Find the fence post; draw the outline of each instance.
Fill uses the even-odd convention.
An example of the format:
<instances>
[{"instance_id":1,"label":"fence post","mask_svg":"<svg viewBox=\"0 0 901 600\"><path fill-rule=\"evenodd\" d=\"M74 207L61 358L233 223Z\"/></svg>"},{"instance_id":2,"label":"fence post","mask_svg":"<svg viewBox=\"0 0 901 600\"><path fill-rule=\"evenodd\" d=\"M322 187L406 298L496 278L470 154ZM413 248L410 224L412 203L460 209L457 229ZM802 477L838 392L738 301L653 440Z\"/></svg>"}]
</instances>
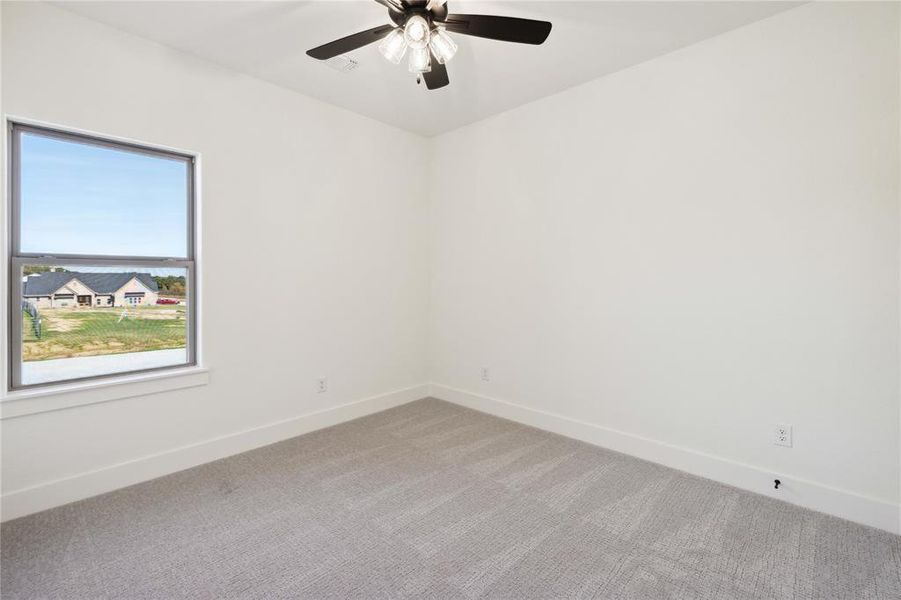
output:
<instances>
[{"instance_id":1,"label":"fence post","mask_svg":"<svg viewBox=\"0 0 901 600\"><path fill-rule=\"evenodd\" d=\"M41 339L42 323L41 324L42 319L36 307L30 302L23 299L22 302L22 309L28 312L32 319L33 329L37 338Z\"/></svg>"}]
</instances>

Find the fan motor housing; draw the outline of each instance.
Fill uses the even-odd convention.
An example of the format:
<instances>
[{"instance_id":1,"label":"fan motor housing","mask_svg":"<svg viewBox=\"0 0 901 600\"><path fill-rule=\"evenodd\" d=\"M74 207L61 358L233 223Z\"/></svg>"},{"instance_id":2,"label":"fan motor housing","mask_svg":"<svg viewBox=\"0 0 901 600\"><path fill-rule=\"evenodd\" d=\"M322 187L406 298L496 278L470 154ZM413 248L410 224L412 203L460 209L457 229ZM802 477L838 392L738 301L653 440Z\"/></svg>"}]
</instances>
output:
<instances>
[{"instance_id":1,"label":"fan motor housing","mask_svg":"<svg viewBox=\"0 0 901 600\"><path fill-rule=\"evenodd\" d=\"M390 19L399 27L403 27L410 16L418 14L427 20L430 26L436 21L442 22L447 17L448 11L447 4L437 6L433 10L428 10L424 7L412 6L403 12L396 12L389 9L388 12Z\"/></svg>"}]
</instances>

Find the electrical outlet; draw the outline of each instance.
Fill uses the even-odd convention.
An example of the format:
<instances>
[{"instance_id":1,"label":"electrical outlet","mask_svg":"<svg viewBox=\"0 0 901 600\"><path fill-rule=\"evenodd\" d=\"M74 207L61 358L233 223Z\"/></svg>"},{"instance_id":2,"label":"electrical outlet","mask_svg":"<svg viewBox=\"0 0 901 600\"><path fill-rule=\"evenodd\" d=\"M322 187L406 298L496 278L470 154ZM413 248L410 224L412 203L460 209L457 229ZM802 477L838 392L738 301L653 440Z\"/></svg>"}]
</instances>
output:
<instances>
[{"instance_id":1,"label":"electrical outlet","mask_svg":"<svg viewBox=\"0 0 901 600\"><path fill-rule=\"evenodd\" d=\"M489 369L486 367L482 367L480 372L481 380L484 382L489 382L490 380L490 376Z\"/></svg>"},{"instance_id":2,"label":"electrical outlet","mask_svg":"<svg viewBox=\"0 0 901 600\"><path fill-rule=\"evenodd\" d=\"M328 380L325 376L317 379L317 385L316 389L317 393L324 393L328 391Z\"/></svg>"},{"instance_id":3,"label":"electrical outlet","mask_svg":"<svg viewBox=\"0 0 901 600\"><path fill-rule=\"evenodd\" d=\"M774 444L779 446L792 447L792 425L781 423L776 425L774 432Z\"/></svg>"}]
</instances>

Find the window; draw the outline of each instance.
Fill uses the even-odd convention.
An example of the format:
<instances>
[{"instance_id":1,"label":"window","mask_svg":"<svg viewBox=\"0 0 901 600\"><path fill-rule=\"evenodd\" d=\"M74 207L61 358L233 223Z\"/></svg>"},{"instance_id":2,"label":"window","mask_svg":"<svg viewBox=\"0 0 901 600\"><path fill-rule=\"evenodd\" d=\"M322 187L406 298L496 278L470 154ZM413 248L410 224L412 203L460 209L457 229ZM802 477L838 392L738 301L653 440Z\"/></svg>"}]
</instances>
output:
<instances>
[{"instance_id":1,"label":"window","mask_svg":"<svg viewBox=\"0 0 901 600\"><path fill-rule=\"evenodd\" d=\"M194 158L188 155L35 126L14 123L10 125L11 254L10 259L10 390L36 386L196 364L196 326L194 220Z\"/></svg>"}]
</instances>

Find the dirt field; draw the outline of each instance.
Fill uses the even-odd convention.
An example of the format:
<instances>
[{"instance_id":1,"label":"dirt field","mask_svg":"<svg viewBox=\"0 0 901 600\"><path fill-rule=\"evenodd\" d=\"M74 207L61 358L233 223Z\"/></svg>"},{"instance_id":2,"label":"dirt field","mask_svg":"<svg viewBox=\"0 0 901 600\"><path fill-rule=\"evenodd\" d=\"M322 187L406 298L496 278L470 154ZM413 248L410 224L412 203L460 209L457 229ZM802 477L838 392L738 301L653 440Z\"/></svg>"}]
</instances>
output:
<instances>
[{"instance_id":1,"label":"dirt field","mask_svg":"<svg viewBox=\"0 0 901 600\"><path fill-rule=\"evenodd\" d=\"M179 348L186 347L186 310L185 306L161 305L144 307L114 308L72 308L44 309L39 312L42 324L41 338L37 338L30 315L23 312L23 361L31 361L82 356L91 356Z\"/></svg>"}]
</instances>

